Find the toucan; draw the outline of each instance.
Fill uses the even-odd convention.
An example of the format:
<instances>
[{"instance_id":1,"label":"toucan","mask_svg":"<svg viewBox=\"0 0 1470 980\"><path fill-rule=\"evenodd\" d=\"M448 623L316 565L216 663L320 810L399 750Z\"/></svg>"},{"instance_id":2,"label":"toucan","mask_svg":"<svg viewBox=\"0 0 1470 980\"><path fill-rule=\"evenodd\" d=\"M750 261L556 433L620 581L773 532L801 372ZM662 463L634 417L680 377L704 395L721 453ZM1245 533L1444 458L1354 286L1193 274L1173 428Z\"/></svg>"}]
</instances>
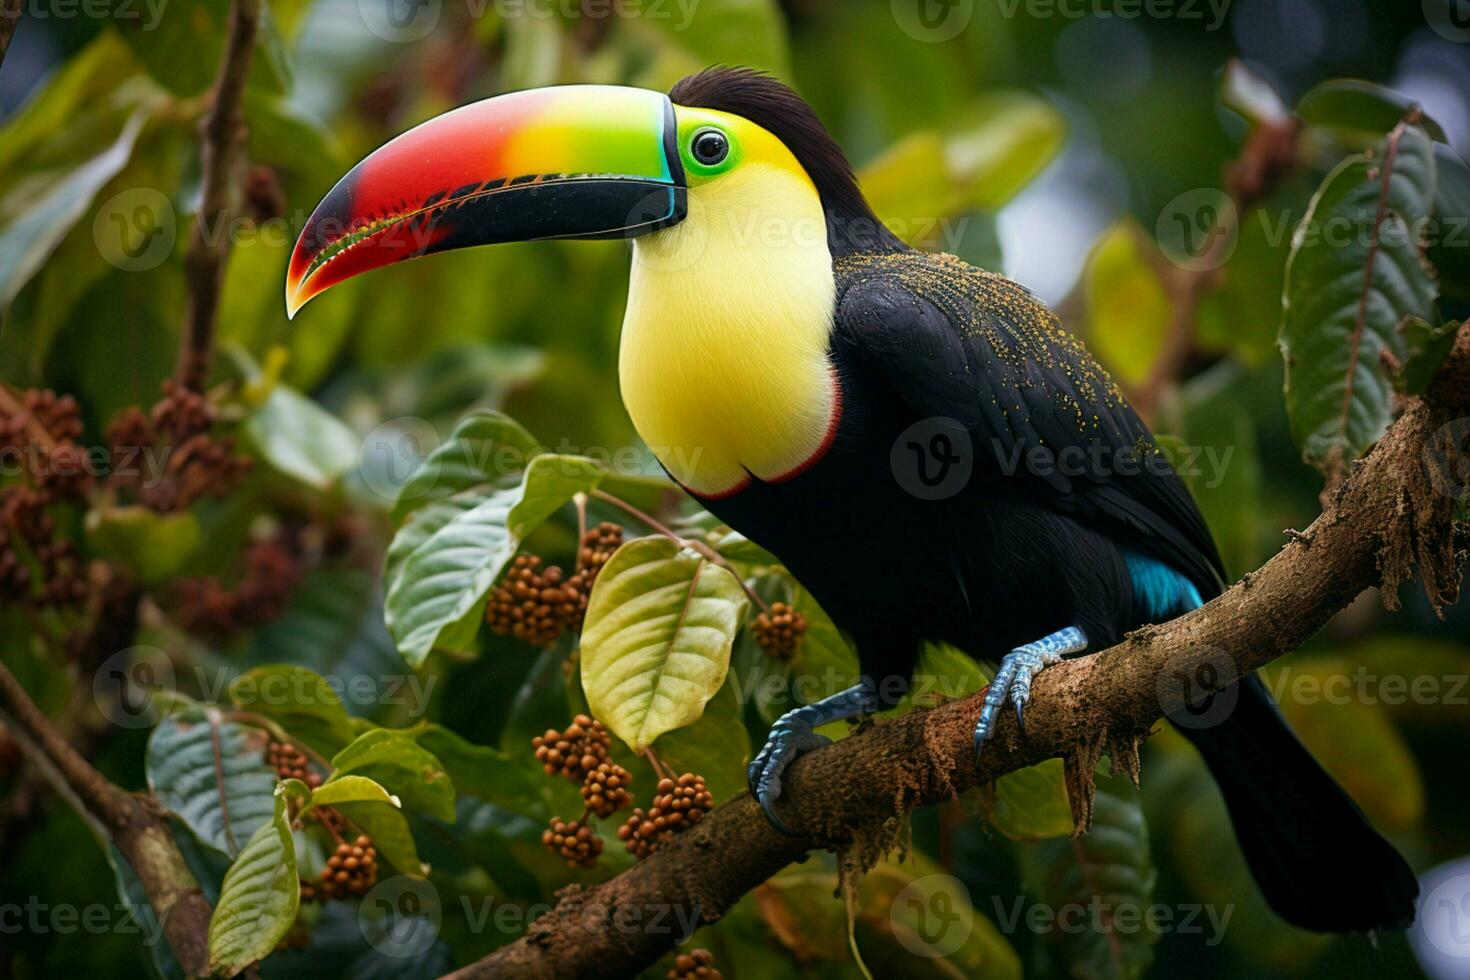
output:
<instances>
[{"instance_id":1,"label":"toucan","mask_svg":"<svg viewBox=\"0 0 1470 980\"><path fill-rule=\"evenodd\" d=\"M449 111L394 138L346 173L310 216L290 257L286 293L290 314L331 285L380 266L448 249L534 239L629 238L633 255L618 366L621 395L637 432L674 480L716 516L777 556L856 645L864 679L854 687L782 715L748 769L750 789L778 830L792 832L776 810L783 770L797 754L825 743L816 727L893 706L905 693L923 643L941 641L997 666L974 737L980 752L1008 701L1022 723L1034 675L1060 658L1113 645L1132 629L1183 614L1222 592L1226 572L1206 524L1183 483L1108 373L1024 286L951 256L912 249L891 233L866 202L848 160L812 109L790 88L760 71L718 66L683 79L668 94L628 87L572 84L505 94ZM1222 794L1245 857L1269 905L1287 921L1312 930L1345 932L1407 927L1419 892L1412 870L1295 736L1254 674L1234 684L1226 712L1178 726L1200 751Z\"/></svg>"}]
</instances>

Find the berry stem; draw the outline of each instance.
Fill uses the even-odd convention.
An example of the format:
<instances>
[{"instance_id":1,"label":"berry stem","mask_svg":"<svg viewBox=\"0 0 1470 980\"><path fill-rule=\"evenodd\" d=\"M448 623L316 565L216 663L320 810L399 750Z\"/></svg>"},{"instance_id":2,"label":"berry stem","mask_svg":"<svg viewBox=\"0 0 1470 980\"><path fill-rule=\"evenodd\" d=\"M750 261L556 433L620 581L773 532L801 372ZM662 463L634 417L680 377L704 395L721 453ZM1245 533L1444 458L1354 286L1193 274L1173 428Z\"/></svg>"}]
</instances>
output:
<instances>
[{"instance_id":1,"label":"berry stem","mask_svg":"<svg viewBox=\"0 0 1470 980\"><path fill-rule=\"evenodd\" d=\"M648 746L643 749L641 754L647 759L653 768L656 779L666 778L673 778L674 774L672 770L666 766L658 756L652 746Z\"/></svg>"},{"instance_id":2,"label":"berry stem","mask_svg":"<svg viewBox=\"0 0 1470 980\"><path fill-rule=\"evenodd\" d=\"M696 539L685 538L650 514L631 504L602 490L594 489L590 493L595 498L619 508L651 529L680 545L692 549L707 559L731 572L739 583L749 599L761 610L768 611L769 606L744 580L725 558L705 543Z\"/></svg>"}]
</instances>

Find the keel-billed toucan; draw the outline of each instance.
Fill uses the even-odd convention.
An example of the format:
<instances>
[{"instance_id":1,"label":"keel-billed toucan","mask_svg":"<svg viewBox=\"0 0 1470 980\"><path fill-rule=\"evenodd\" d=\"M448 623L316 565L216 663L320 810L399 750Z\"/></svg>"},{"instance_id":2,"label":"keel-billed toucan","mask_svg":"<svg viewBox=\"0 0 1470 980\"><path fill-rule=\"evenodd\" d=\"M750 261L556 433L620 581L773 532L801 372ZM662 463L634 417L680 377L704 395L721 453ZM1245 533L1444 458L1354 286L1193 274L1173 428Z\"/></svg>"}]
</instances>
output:
<instances>
[{"instance_id":1,"label":"keel-billed toucan","mask_svg":"<svg viewBox=\"0 0 1470 980\"><path fill-rule=\"evenodd\" d=\"M720 518L778 556L854 641L866 682L780 718L750 768L750 787L776 825L781 772L795 754L822 743L816 726L884 708L902 694L924 641L946 641L1000 666L975 735L978 752L1008 698L1020 718L1036 671L1066 654L1108 647L1133 628L1179 615L1221 592L1224 572L1211 536L1189 494L1106 372L1024 287L949 256L916 252L888 232L867 205L844 155L807 104L778 81L749 70L712 69L682 80L669 94L612 86L563 86L504 95L456 109L397 137L356 165L314 211L291 257L286 295L291 314L330 285L378 266L452 248L529 239L626 237L632 239L631 281L618 361L622 395L638 432L673 478ZM1297 740L1254 675L1238 683L1234 707L1212 724L1183 726L1220 786L1248 863L1270 904L1283 918L1310 929L1343 931L1405 926L1412 920L1418 884L1408 866Z\"/></svg>"}]
</instances>

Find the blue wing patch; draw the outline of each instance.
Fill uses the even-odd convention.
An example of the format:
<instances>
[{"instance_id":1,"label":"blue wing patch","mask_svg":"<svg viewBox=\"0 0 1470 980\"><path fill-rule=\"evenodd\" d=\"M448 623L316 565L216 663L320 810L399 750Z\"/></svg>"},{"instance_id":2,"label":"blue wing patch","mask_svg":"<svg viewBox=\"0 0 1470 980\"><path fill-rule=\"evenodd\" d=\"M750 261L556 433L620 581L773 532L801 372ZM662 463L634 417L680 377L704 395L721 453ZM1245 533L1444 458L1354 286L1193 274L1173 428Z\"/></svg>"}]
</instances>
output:
<instances>
[{"instance_id":1,"label":"blue wing patch","mask_svg":"<svg viewBox=\"0 0 1470 980\"><path fill-rule=\"evenodd\" d=\"M1129 573L1137 605L1150 621L1161 621L1177 616L1203 605L1202 597L1195 585L1168 565L1158 560L1124 549L1122 553Z\"/></svg>"}]
</instances>

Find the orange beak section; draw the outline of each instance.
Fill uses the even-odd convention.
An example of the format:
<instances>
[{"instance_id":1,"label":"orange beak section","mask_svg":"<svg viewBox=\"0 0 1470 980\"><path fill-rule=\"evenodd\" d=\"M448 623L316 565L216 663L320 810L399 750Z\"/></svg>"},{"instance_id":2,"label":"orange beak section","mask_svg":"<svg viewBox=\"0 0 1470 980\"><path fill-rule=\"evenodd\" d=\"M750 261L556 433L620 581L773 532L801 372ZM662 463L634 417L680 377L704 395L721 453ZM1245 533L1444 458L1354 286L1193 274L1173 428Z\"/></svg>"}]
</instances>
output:
<instances>
[{"instance_id":1,"label":"orange beak section","mask_svg":"<svg viewBox=\"0 0 1470 980\"><path fill-rule=\"evenodd\" d=\"M390 141L355 166L318 205L299 237L290 260L286 286L287 313L292 316L312 297L362 272L435 252L486 244L543 239L631 237L674 224L685 216L687 203L672 103L661 93L619 86L575 85L528 90L473 103L430 120Z\"/></svg>"}]
</instances>

